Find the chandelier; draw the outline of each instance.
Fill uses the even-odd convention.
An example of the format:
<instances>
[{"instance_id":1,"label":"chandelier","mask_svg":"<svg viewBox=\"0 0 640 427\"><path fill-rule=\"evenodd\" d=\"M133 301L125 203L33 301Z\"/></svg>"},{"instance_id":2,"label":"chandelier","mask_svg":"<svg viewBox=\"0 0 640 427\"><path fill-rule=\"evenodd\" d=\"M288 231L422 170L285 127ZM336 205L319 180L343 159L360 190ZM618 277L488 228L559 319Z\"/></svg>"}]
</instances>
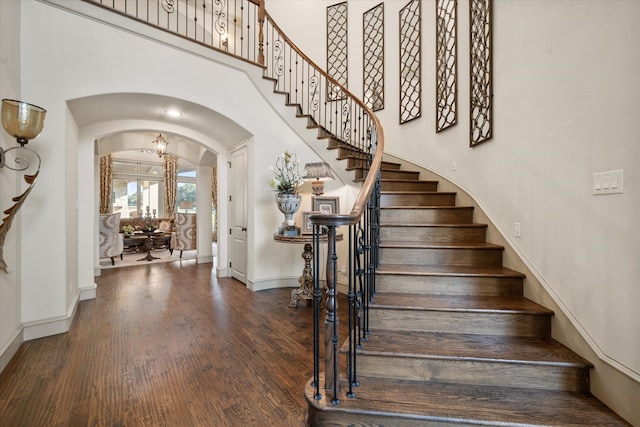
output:
<instances>
[{"instance_id":1,"label":"chandelier","mask_svg":"<svg viewBox=\"0 0 640 427\"><path fill-rule=\"evenodd\" d=\"M168 143L165 139L162 134L159 134L157 138L153 141L152 142L156 144L155 152L159 155L157 156L161 157L165 154L167 149Z\"/></svg>"}]
</instances>

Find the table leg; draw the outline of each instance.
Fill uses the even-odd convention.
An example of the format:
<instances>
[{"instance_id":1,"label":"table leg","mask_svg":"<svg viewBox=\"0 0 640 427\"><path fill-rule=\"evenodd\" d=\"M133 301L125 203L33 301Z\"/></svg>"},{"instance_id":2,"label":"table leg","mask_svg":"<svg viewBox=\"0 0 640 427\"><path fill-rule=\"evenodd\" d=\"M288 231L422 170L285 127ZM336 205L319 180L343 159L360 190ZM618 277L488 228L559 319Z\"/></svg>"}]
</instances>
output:
<instances>
[{"instance_id":1,"label":"table leg","mask_svg":"<svg viewBox=\"0 0 640 427\"><path fill-rule=\"evenodd\" d=\"M151 252L153 248L153 244L152 240L150 236L148 236L147 239L144 244L145 245L145 249L147 252L146 257L143 258L136 261L151 261L155 259L160 259L151 255Z\"/></svg>"},{"instance_id":2,"label":"table leg","mask_svg":"<svg viewBox=\"0 0 640 427\"><path fill-rule=\"evenodd\" d=\"M300 287L292 291L289 307L297 307L301 299L306 300L306 305L310 305L313 299L313 278L312 274L311 261L313 257L312 245L309 243L305 243L302 255L305 264L301 275L298 280Z\"/></svg>"}]
</instances>

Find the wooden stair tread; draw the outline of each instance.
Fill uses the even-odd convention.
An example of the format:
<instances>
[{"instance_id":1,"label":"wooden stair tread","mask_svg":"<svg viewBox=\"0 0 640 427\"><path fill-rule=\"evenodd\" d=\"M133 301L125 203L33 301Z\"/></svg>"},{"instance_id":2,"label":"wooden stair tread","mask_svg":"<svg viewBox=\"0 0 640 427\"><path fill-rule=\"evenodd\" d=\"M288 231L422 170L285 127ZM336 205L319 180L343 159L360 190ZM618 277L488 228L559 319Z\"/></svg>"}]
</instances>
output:
<instances>
[{"instance_id":1,"label":"wooden stair tread","mask_svg":"<svg viewBox=\"0 0 640 427\"><path fill-rule=\"evenodd\" d=\"M395 205L397 206L381 206L380 209L383 210L435 210L439 209L446 210L473 210L474 208L470 206L458 206L454 205L450 206L438 206L440 205L433 206L413 205L401 206ZM440 192L431 192L435 194ZM454 192L449 194L455 194Z\"/></svg>"},{"instance_id":2,"label":"wooden stair tread","mask_svg":"<svg viewBox=\"0 0 640 427\"><path fill-rule=\"evenodd\" d=\"M433 191L415 190L384 190L379 192L382 195L456 195L456 192Z\"/></svg>"},{"instance_id":3,"label":"wooden stair tread","mask_svg":"<svg viewBox=\"0 0 640 427\"><path fill-rule=\"evenodd\" d=\"M417 182L424 183L436 184L439 182L435 180L422 180L410 179L390 178L381 178L380 182L394 182L409 183L413 183ZM394 170L392 169L384 169L387 170Z\"/></svg>"},{"instance_id":4,"label":"wooden stair tread","mask_svg":"<svg viewBox=\"0 0 640 427\"><path fill-rule=\"evenodd\" d=\"M407 248L438 249L472 249L485 250L504 249L504 246L489 243L475 242L468 243L466 242L458 242L454 243L448 242L441 243L435 242L431 242L427 243L423 242L397 241L385 241L380 243L379 248Z\"/></svg>"},{"instance_id":5,"label":"wooden stair tread","mask_svg":"<svg viewBox=\"0 0 640 427\"><path fill-rule=\"evenodd\" d=\"M484 277L511 277L524 278L525 274L500 266L477 266L455 265L400 265L387 264L379 266L376 270L376 274L389 274L439 276L461 276Z\"/></svg>"},{"instance_id":6,"label":"wooden stair tread","mask_svg":"<svg viewBox=\"0 0 640 427\"><path fill-rule=\"evenodd\" d=\"M436 295L392 293L377 293L369 305L370 308L412 310L449 311L497 313L524 313L540 315L552 315L553 311L546 308L526 298L518 296L493 296L471 295Z\"/></svg>"},{"instance_id":7,"label":"wooden stair tread","mask_svg":"<svg viewBox=\"0 0 640 427\"><path fill-rule=\"evenodd\" d=\"M409 426L438 425L447 423L476 425L525 426L585 426L589 425L608 426L629 426L626 422L590 394L556 391L536 390L501 387L462 385L366 377L360 376L359 381L367 387L354 387L355 398L346 398L347 386L343 385L339 395L340 405L334 406L324 392L322 400L314 400L312 387L307 383L305 395L310 405L339 417L343 414L344 423L331 425L361 425L351 421L369 420L366 425L396 425ZM401 417L390 421L385 416ZM358 417L349 419L349 413Z\"/></svg>"},{"instance_id":8,"label":"wooden stair tread","mask_svg":"<svg viewBox=\"0 0 640 427\"><path fill-rule=\"evenodd\" d=\"M488 228L487 224L477 223L429 223L417 224L405 223L407 224L399 223L380 223L380 227L406 227L425 228L429 227L436 228L445 228L449 227L462 228Z\"/></svg>"},{"instance_id":9,"label":"wooden stair tread","mask_svg":"<svg viewBox=\"0 0 640 427\"><path fill-rule=\"evenodd\" d=\"M362 349L357 350L360 354L401 355L406 357L427 358L444 358L458 360L488 360L509 361L521 363L568 366L591 368L592 364L576 354L565 346L550 338L494 335L459 334L435 332L399 331L379 330L374 329Z\"/></svg>"}]
</instances>

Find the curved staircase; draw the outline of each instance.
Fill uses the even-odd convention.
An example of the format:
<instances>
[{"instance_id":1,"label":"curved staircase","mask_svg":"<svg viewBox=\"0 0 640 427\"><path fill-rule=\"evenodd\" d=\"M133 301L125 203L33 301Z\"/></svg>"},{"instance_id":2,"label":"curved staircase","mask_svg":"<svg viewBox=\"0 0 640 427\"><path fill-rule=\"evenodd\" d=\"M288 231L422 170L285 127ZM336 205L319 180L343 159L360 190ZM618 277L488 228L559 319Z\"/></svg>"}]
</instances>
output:
<instances>
[{"instance_id":1,"label":"curved staircase","mask_svg":"<svg viewBox=\"0 0 640 427\"><path fill-rule=\"evenodd\" d=\"M380 262L376 275L376 293L369 306L370 336L358 351L356 370L359 383L353 399L346 396L347 385L343 384L339 405L332 405L325 392L322 400L314 400L311 385L307 385L306 394L309 405L308 423L312 426L412 426L498 425L503 426L614 426L629 425L589 393L589 373L592 365L550 337L552 311L523 297L523 274L501 266L503 247L486 242L486 225L473 223L473 208L455 205L456 193L437 192L438 182L419 180L419 172L403 171L400 164L384 163L381 177Z\"/></svg>"}]
</instances>

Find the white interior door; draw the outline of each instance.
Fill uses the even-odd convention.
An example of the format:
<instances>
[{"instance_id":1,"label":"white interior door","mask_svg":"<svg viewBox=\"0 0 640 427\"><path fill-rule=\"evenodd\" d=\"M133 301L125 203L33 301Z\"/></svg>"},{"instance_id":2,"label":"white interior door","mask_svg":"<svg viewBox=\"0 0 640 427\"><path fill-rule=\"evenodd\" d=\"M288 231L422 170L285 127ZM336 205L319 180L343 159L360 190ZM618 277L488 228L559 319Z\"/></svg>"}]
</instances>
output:
<instances>
[{"instance_id":1,"label":"white interior door","mask_svg":"<svg viewBox=\"0 0 640 427\"><path fill-rule=\"evenodd\" d=\"M230 184L230 198L229 202L230 212L230 243L231 247L230 254L230 268L232 277L246 284L247 248L247 185L246 181L247 167L247 154L246 145L231 152L230 172L229 176Z\"/></svg>"}]
</instances>

